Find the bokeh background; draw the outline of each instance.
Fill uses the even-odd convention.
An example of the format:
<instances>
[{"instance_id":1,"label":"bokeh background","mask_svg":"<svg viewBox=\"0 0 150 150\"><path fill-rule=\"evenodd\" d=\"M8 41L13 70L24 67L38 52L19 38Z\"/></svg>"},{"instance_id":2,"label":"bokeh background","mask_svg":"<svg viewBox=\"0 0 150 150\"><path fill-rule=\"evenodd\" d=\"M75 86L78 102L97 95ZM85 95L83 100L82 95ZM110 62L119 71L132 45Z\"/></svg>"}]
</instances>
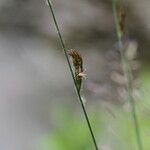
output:
<instances>
[{"instance_id":1,"label":"bokeh background","mask_svg":"<svg viewBox=\"0 0 150 150\"><path fill-rule=\"evenodd\" d=\"M0 150L90 150L94 149L88 129L79 103L76 97L72 80L60 45L49 9L44 0L1 0L0 3ZM93 127L100 150L137 150L135 135L130 109L128 102L125 98L125 93L123 81L124 79L121 74L119 54L117 48L117 41L111 4L111 0L54 0L53 2L58 22L68 49L74 49L79 50L83 57L87 76L83 86L82 92L86 101L86 107ZM137 57L133 60L134 64L134 83L135 87L134 92L138 117L141 131L142 142L144 146L144 150L150 150L150 103L149 99L150 95L150 19L150 1L146 0L120 0L121 4L125 9L127 14L125 34L126 33L125 41L130 42L132 47L137 48Z\"/></svg>"}]
</instances>

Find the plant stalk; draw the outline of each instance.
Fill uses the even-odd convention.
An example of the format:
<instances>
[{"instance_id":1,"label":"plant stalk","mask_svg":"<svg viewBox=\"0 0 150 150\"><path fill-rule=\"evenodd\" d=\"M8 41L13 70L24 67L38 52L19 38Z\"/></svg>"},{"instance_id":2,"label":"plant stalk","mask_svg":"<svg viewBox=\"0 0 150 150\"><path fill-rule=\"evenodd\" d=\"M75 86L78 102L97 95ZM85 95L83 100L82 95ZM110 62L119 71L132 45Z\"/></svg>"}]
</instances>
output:
<instances>
[{"instance_id":1,"label":"plant stalk","mask_svg":"<svg viewBox=\"0 0 150 150\"><path fill-rule=\"evenodd\" d=\"M113 13L115 22L116 30L118 41L118 46L121 57L121 62L123 69L124 75L127 80L126 87L128 95L128 99L130 103L131 109L131 113L133 118L133 122L135 129L136 138L138 147L139 150L143 150L143 148L142 144L140 131L139 126L138 119L135 106L135 102L132 93L133 95L132 79L132 74L130 66L128 62L128 61L124 55L123 50L122 33L121 29L119 25L119 22L117 10L117 0L112 0Z\"/></svg>"},{"instance_id":2,"label":"plant stalk","mask_svg":"<svg viewBox=\"0 0 150 150\"><path fill-rule=\"evenodd\" d=\"M67 63L69 67L70 72L73 80L76 92L81 105L81 107L83 111L88 127L92 138L93 143L95 147L95 150L98 150L98 147L94 133L92 128L91 125L88 114L87 113L86 109L82 100L81 94L80 93L80 89L78 87L74 74L69 58L67 53L67 49L66 47L61 33L57 22L53 8L53 6L51 0L47 0L49 6L53 19L57 32L58 36L59 39L64 53Z\"/></svg>"}]
</instances>

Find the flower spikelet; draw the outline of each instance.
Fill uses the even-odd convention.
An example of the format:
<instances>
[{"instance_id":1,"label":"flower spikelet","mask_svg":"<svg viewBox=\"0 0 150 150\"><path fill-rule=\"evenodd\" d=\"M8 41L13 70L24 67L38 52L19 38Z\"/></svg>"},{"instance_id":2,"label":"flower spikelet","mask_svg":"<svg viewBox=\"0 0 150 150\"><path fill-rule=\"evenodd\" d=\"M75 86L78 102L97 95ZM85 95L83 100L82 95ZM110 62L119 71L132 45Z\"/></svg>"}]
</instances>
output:
<instances>
[{"instance_id":1,"label":"flower spikelet","mask_svg":"<svg viewBox=\"0 0 150 150\"><path fill-rule=\"evenodd\" d=\"M81 55L78 51L74 50L71 50L69 53L70 57L71 56L73 64L74 70L74 75L76 80L77 86L78 84L78 88L80 91L83 76L82 75L84 71L83 66L83 60Z\"/></svg>"}]
</instances>

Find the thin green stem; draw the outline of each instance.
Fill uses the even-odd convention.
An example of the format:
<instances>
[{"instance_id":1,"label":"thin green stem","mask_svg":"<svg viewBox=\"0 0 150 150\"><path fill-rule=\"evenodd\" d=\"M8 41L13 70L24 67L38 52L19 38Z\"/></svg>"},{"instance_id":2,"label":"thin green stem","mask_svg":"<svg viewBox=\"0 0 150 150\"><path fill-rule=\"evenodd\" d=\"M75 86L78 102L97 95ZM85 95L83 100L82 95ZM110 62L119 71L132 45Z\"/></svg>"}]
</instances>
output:
<instances>
[{"instance_id":1,"label":"thin green stem","mask_svg":"<svg viewBox=\"0 0 150 150\"><path fill-rule=\"evenodd\" d=\"M69 65L69 69L71 73L71 74L74 84L77 95L79 100L81 104L82 109L87 123L91 136L96 150L98 150L98 147L96 141L95 136L92 129L91 124L89 120L89 119L86 109L82 100L81 94L80 93L80 89L78 87L73 71L69 58L67 53L67 49L63 40L63 38L58 25L55 15L53 8L52 2L49 0L47 0L49 6L54 22L57 32L59 38L64 54L67 61L68 67Z\"/></svg>"},{"instance_id":2,"label":"thin green stem","mask_svg":"<svg viewBox=\"0 0 150 150\"><path fill-rule=\"evenodd\" d=\"M112 4L114 17L116 29L117 36L118 40L118 44L121 57L121 61L123 69L124 74L127 80L126 89L127 89L128 97L131 107L131 111L134 123L135 130L136 136L138 147L139 150L143 150L143 148L141 138L140 131L139 127L138 120L136 112L135 104L134 99L132 93L133 95L132 79L132 74L130 66L128 62L128 61L124 55L123 50L122 36L121 29L120 29L118 16L117 9L117 0L112 0Z\"/></svg>"}]
</instances>

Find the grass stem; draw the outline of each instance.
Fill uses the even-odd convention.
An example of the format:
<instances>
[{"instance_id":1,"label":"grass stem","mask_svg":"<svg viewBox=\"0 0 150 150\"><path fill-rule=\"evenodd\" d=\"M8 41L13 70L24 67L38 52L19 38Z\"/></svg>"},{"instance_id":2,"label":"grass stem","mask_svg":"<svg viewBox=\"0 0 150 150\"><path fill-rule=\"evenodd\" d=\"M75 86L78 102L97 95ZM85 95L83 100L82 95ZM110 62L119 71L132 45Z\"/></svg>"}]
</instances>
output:
<instances>
[{"instance_id":1,"label":"grass stem","mask_svg":"<svg viewBox=\"0 0 150 150\"><path fill-rule=\"evenodd\" d=\"M67 53L67 49L66 47L61 33L57 22L53 8L53 6L51 0L47 0L49 6L54 22L55 26L57 31L58 37L60 41L64 54L67 61L68 67L69 65L69 69L71 73L71 74L74 84L75 88L79 101L80 101L83 112L88 126L92 139L93 142L96 150L98 150L98 147L96 141L95 136L92 129L91 124L89 120L89 119L86 109L82 100L82 99L79 88L78 87L73 71L69 58Z\"/></svg>"}]
</instances>

